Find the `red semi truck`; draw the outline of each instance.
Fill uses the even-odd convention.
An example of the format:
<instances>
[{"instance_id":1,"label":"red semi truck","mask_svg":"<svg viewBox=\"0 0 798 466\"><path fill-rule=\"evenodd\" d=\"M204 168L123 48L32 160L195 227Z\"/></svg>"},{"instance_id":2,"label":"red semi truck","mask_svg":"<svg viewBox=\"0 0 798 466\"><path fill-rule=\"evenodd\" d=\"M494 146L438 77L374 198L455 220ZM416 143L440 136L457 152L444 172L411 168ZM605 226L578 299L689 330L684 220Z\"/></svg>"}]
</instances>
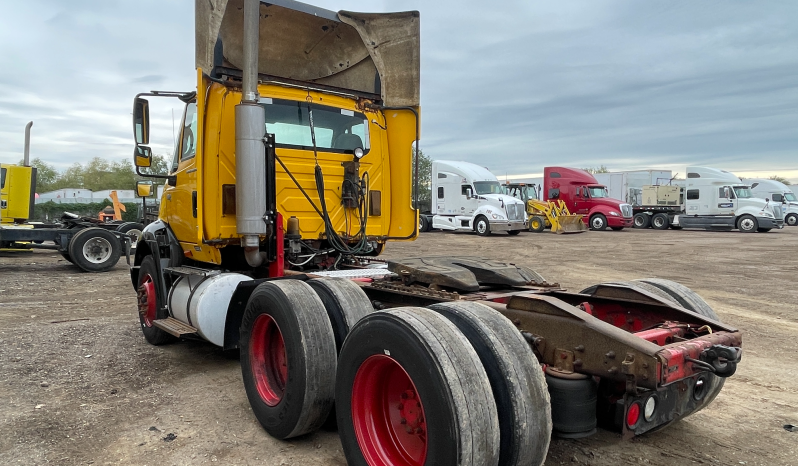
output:
<instances>
[{"instance_id":1,"label":"red semi truck","mask_svg":"<svg viewBox=\"0 0 798 466\"><path fill-rule=\"evenodd\" d=\"M541 196L548 201L563 200L572 214L581 214L591 230L605 230L608 226L613 230L621 230L626 227L632 227L632 206L620 200L610 198L606 187L598 182L593 175L584 170L564 167L544 167L544 188Z\"/></svg>"}]
</instances>

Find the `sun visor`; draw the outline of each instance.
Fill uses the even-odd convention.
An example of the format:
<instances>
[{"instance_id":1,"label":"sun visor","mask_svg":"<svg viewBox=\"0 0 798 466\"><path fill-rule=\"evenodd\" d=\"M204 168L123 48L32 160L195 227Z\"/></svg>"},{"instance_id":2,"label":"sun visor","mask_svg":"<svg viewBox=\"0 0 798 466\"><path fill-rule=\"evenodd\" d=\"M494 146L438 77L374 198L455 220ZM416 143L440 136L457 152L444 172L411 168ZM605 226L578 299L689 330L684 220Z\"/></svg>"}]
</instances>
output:
<instances>
[{"instance_id":1,"label":"sun visor","mask_svg":"<svg viewBox=\"0 0 798 466\"><path fill-rule=\"evenodd\" d=\"M419 106L420 56L420 24L418 11L377 14L342 11L337 13L290 0L274 0L260 3L259 74L378 95L386 106ZM243 0L196 0L196 65L207 73L219 66L241 70L243 51Z\"/></svg>"}]
</instances>

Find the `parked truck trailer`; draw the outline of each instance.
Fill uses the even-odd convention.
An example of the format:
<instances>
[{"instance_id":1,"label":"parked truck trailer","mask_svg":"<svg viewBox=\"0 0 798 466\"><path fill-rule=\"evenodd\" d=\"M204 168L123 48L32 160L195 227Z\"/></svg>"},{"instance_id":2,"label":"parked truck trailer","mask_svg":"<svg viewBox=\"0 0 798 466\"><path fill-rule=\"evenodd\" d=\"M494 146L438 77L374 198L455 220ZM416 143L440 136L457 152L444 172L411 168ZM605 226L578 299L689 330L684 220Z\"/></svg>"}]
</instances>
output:
<instances>
[{"instance_id":1,"label":"parked truck trailer","mask_svg":"<svg viewBox=\"0 0 798 466\"><path fill-rule=\"evenodd\" d=\"M662 428L710 404L740 360L741 332L726 324L695 293L674 282L654 279L599 284L577 293L567 291L528 268L448 250L440 255L383 261L373 258L390 241L414 240L418 234L418 212L414 209L412 151L419 138L419 12L373 14L330 11L287 0L196 0L196 89L181 93L140 94L133 105L136 167L149 166L149 99L168 96L185 102L176 170L167 177L158 220L145 227L131 270L143 338L157 346L188 338L201 339L227 350L239 350L244 387L254 416L269 434L282 440L315 431L334 411L346 461L354 465L539 465L544 462L552 430L564 436L589 436L597 426L613 428L628 438Z\"/></svg>"}]
</instances>

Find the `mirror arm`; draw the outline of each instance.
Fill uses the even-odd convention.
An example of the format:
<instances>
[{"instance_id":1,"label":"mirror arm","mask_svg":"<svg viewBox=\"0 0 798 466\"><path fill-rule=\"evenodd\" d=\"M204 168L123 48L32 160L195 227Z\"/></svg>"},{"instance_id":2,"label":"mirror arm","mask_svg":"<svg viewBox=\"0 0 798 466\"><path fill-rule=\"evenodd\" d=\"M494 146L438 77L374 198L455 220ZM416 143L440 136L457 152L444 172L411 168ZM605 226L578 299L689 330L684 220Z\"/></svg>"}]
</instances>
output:
<instances>
[{"instance_id":1,"label":"mirror arm","mask_svg":"<svg viewBox=\"0 0 798 466\"><path fill-rule=\"evenodd\" d=\"M168 180L169 184L172 185L171 181L175 179L176 177L172 175L163 175L149 174L143 173L140 171L140 167L136 166L136 174L142 177L151 178L164 179Z\"/></svg>"}]
</instances>

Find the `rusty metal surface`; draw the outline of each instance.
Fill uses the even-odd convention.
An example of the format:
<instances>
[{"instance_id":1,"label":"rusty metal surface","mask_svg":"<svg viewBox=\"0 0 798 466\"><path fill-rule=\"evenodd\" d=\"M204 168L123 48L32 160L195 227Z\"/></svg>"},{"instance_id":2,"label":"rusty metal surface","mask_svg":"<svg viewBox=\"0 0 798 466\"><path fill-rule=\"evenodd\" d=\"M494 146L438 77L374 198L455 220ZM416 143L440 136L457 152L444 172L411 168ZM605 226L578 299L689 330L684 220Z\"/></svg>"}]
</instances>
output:
<instances>
[{"instance_id":1,"label":"rusty metal surface","mask_svg":"<svg viewBox=\"0 0 798 466\"><path fill-rule=\"evenodd\" d=\"M153 321L153 325L167 332L174 336L179 337L196 333L197 329L174 318L170 317L163 319L158 319Z\"/></svg>"},{"instance_id":2,"label":"rusty metal surface","mask_svg":"<svg viewBox=\"0 0 798 466\"><path fill-rule=\"evenodd\" d=\"M662 348L596 318L552 296L542 295L515 296L499 311L514 322L521 331L529 334L532 346L542 363L554 366L564 372L578 372L626 383L631 391L639 387L656 389L658 385L659 358L655 354ZM494 309L502 306L493 302Z\"/></svg>"}]
</instances>

